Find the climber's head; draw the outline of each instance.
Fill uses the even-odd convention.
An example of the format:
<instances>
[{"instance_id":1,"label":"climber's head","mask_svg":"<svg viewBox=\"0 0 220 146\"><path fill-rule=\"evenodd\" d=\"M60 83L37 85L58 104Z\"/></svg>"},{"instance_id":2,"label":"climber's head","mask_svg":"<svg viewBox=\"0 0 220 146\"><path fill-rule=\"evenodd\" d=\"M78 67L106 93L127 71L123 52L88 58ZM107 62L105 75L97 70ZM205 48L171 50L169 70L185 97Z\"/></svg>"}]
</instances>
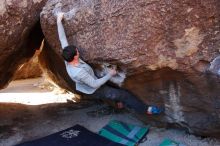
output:
<instances>
[{"instance_id":1,"label":"climber's head","mask_svg":"<svg viewBox=\"0 0 220 146\"><path fill-rule=\"evenodd\" d=\"M79 53L77 47L73 45L70 45L68 46L63 49L62 56L64 59L65 60L68 62L70 62L74 60L75 59L79 59Z\"/></svg>"}]
</instances>

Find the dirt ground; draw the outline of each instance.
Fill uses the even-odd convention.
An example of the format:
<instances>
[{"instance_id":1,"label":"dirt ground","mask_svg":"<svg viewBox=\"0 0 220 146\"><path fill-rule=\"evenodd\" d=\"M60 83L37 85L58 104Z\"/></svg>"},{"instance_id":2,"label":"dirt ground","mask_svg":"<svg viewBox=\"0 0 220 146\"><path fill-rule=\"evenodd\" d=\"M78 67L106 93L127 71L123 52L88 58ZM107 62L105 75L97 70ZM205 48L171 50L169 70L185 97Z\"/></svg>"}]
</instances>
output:
<instances>
[{"instance_id":1,"label":"dirt ground","mask_svg":"<svg viewBox=\"0 0 220 146\"><path fill-rule=\"evenodd\" d=\"M55 92L47 86L42 86L43 78L39 78L37 79L22 80L13 82L5 89L0 91L0 146L11 146L27 141L39 138L59 131L70 127L76 124L79 124L94 132L97 132L106 124L113 119L137 125L146 126L138 120L131 114L127 112L117 113L99 117L92 117L87 115L87 112L95 110L105 105L98 104L90 101L85 101L78 103L65 101L70 100L74 95L70 94L67 96L61 92ZM205 138L197 137L188 134L183 131L175 129L164 129L153 127L151 127L147 136L147 140L139 146L159 146L165 137L182 143L187 146L220 146L220 140L212 138Z\"/></svg>"}]
</instances>

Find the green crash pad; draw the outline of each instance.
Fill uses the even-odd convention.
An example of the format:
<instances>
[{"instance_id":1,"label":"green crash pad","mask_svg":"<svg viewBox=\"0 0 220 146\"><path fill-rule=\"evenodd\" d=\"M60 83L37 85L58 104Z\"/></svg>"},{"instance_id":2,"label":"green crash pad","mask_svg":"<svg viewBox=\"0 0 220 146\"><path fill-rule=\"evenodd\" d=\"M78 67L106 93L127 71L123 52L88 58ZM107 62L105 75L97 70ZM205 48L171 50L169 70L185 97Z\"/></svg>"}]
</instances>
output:
<instances>
[{"instance_id":1,"label":"green crash pad","mask_svg":"<svg viewBox=\"0 0 220 146\"><path fill-rule=\"evenodd\" d=\"M149 130L149 126L143 127L130 124L114 120L111 121L99 131L99 134L104 137L115 142L125 145L129 146L133 146L138 144L144 137L145 139L145 137Z\"/></svg>"},{"instance_id":2,"label":"green crash pad","mask_svg":"<svg viewBox=\"0 0 220 146\"><path fill-rule=\"evenodd\" d=\"M163 142L158 146L185 146L185 145L180 143L167 138L163 140Z\"/></svg>"}]
</instances>

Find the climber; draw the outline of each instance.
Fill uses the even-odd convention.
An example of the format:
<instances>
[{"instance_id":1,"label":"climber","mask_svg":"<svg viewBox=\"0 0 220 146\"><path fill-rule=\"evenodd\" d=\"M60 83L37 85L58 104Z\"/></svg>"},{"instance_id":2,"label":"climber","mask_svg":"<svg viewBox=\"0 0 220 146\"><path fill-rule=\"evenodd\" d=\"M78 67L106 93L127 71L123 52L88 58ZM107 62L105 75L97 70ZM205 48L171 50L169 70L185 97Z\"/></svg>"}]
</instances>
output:
<instances>
[{"instance_id":1,"label":"climber","mask_svg":"<svg viewBox=\"0 0 220 146\"><path fill-rule=\"evenodd\" d=\"M105 84L111 77L117 74L117 71L114 69L110 69L108 73L103 77L102 78L98 78L96 77L92 68L80 58L80 54L76 46L68 44L65 32L62 23L62 21L64 17L64 13L60 12L57 15L57 25L58 33L61 45L63 49L62 56L64 58L67 72L70 77L76 84L76 90L83 94L88 95L93 98L103 99L101 98L109 99L115 101L119 101L124 105L129 108L132 109L138 113L143 114L157 114L161 113L161 109L156 106L148 106L146 105L134 95L130 92L124 89L119 88L115 88Z\"/></svg>"}]
</instances>

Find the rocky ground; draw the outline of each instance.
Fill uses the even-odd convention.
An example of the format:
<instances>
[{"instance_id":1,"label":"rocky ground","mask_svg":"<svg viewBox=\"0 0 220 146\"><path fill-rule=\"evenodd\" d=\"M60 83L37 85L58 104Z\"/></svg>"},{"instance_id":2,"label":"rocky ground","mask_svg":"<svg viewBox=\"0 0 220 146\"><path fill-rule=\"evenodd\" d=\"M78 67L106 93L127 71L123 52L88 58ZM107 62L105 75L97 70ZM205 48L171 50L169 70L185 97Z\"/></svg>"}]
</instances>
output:
<instances>
[{"instance_id":1,"label":"rocky ground","mask_svg":"<svg viewBox=\"0 0 220 146\"><path fill-rule=\"evenodd\" d=\"M65 96L64 92L55 92L48 88L42 84L43 80L41 79L32 79L30 80L15 81L10 84L8 88L0 91L0 146L11 146L22 142L31 140L39 138L67 128L72 126L76 124L80 124L94 132L98 132L103 126L109 122L109 120L115 119L120 120L125 122L145 126L131 114L127 112L119 113L112 114L100 117L91 117L87 115L87 112L92 111L99 108L104 105L97 104L94 102L89 101L85 101L78 103L65 101L72 99L73 95ZM170 138L176 141L178 141L188 146L220 146L220 140L215 139L211 138L203 138L194 136L188 134L183 131L175 129L163 129L159 128L151 127L149 132L147 136L147 141L139 145L142 146L156 146L160 144L164 138ZM14 102L7 101L7 99L10 99ZM22 96L22 100L18 99ZM45 97L49 97L48 99ZM51 103L56 102L58 103Z\"/></svg>"}]
</instances>

